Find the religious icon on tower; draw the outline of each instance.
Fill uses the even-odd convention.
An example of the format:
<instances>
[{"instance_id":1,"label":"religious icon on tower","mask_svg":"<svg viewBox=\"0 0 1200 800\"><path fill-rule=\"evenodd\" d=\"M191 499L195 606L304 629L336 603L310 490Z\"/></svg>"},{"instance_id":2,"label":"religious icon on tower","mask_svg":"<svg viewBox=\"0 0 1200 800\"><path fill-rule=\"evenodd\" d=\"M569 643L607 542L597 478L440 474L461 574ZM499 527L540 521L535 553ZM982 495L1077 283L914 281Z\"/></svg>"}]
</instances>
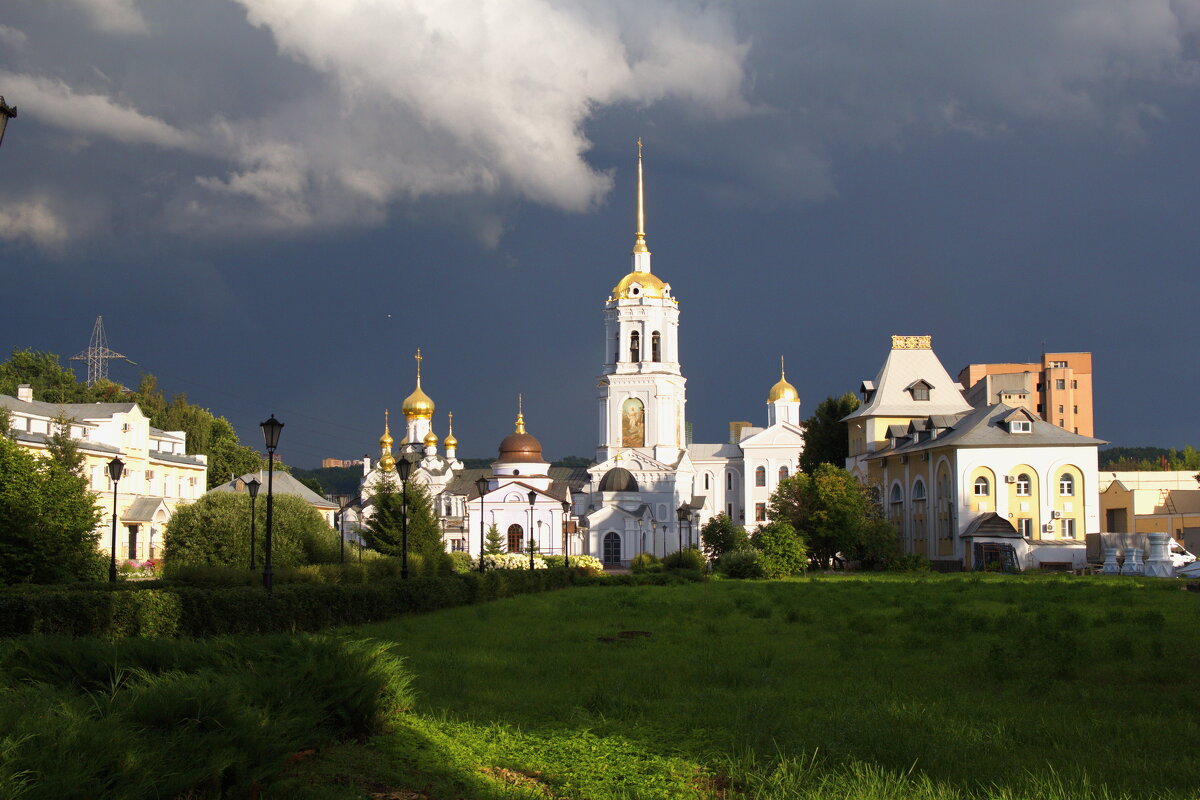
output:
<instances>
[{"instance_id":1,"label":"religious icon on tower","mask_svg":"<svg viewBox=\"0 0 1200 800\"><path fill-rule=\"evenodd\" d=\"M645 447L645 436L644 407L642 401L636 398L627 398L622 405L622 447Z\"/></svg>"}]
</instances>

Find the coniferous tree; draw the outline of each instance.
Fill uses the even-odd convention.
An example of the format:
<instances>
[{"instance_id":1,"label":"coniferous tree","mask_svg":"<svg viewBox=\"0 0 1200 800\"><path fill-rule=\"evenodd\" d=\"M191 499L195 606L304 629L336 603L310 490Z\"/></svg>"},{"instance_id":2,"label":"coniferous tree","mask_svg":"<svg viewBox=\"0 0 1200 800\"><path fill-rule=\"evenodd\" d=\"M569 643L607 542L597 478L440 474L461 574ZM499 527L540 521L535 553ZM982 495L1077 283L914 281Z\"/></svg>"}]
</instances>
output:
<instances>
[{"instance_id":1,"label":"coniferous tree","mask_svg":"<svg viewBox=\"0 0 1200 800\"><path fill-rule=\"evenodd\" d=\"M848 392L838 397L828 397L817 406L812 416L802 422L801 426L804 431L804 449L800 458L800 469L806 473L813 474L820 464L827 463L840 468L844 466L849 453L849 426L841 420L860 406L856 395Z\"/></svg>"},{"instance_id":2,"label":"coniferous tree","mask_svg":"<svg viewBox=\"0 0 1200 800\"><path fill-rule=\"evenodd\" d=\"M487 529L486 540L483 551L485 555L500 555L507 552L507 544L503 538L496 524L492 523Z\"/></svg>"}]
</instances>

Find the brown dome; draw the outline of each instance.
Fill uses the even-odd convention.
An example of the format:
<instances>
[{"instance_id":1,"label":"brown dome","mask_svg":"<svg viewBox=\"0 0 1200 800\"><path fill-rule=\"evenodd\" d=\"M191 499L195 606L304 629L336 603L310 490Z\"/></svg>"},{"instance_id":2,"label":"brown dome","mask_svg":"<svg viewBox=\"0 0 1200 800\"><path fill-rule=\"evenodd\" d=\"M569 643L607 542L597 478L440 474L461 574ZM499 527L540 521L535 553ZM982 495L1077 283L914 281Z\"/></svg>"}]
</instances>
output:
<instances>
[{"instance_id":1,"label":"brown dome","mask_svg":"<svg viewBox=\"0 0 1200 800\"><path fill-rule=\"evenodd\" d=\"M541 444L537 438L527 433L514 433L506 437L500 444L498 462L544 462Z\"/></svg>"}]
</instances>

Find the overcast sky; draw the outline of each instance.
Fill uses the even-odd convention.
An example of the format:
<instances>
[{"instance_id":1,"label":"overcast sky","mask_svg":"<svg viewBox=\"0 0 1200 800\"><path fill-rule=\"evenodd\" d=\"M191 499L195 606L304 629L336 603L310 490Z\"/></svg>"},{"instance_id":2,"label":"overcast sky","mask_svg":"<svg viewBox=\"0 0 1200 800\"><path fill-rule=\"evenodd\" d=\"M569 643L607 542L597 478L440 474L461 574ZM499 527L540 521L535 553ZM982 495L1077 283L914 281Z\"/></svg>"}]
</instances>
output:
<instances>
[{"instance_id":1,"label":"overcast sky","mask_svg":"<svg viewBox=\"0 0 1200 800\"><path fill-rule=\"evenodd\" d=\"M445 411L453 411L461 456L488 457L512 427L518 391L547 456L593 455L597 439L594 388L603 354L602 304L628 267L634 228L635 138L646 141L647 234L655 272L670 282L681 306L681 350L696 441L724 441L730 419L765 423L765 397L783 353L808 415L819 401L876 376L894 334L927 334L951 374L972 361L1035 360L1046 350L1094 352L1096 435L1121 445L1200 444L1194 413L1200 386L1195 328L1200 242L1200 0L973 0L847 0L734 3L631 0L406 2L402 0L8 0L0 17L0 94L19 109L0 146L0 343L72 355L85 347L96 315L103 313L111 345L140 365L113 365L111 377L133 385L142 369L236 424L246 442L262 445L256 424L273 412L286 423L280 451L297 466L376 451L385 406L396 410L413 387L413 351L423 349L424 387L436 402L435 431L445 436Z\"/></svg>"}]
</instances>

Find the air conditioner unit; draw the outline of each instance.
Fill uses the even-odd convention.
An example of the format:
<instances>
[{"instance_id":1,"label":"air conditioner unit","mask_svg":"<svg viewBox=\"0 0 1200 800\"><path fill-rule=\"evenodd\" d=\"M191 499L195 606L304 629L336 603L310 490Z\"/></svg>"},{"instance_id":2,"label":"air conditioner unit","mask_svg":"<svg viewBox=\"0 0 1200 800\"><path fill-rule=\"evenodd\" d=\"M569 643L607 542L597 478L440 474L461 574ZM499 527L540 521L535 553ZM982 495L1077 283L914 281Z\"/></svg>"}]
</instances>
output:
<instances>
[{"instance_id":1,"label":"air conditioner unit","mask_svg":"<svg viewBox=\"0 0 1200 800\"><path fill-rule=\"evenodd\" d=\"M1017 479L1016 476L1011 475L1007 475L1005 478L1005 483L1010 484L1016 483Z\"/></svg>"},{"instance_id":2,"label":"air conditioner unit","mask_svg":"<svg viewBox=\"0 0 1200 800\"><path fill-rule=\"evenodd\" d=\"M1047 522L1043 527L1043 531L1048 533L1053 532L1054 528L1054 524L1051 522Z\"/></svg>"},{"instance_id":3,"label":"air conditioner unit","mask_svg":"<svg viewBox=\"0 0 1200 800\"><path fill-rule=\"evenodd\" d=\"M1053 510L1052 513L1052 518L1054 519L1058 519L1062 517L1062 511L1057 510Z\"/></svg>"}]
</instances>

